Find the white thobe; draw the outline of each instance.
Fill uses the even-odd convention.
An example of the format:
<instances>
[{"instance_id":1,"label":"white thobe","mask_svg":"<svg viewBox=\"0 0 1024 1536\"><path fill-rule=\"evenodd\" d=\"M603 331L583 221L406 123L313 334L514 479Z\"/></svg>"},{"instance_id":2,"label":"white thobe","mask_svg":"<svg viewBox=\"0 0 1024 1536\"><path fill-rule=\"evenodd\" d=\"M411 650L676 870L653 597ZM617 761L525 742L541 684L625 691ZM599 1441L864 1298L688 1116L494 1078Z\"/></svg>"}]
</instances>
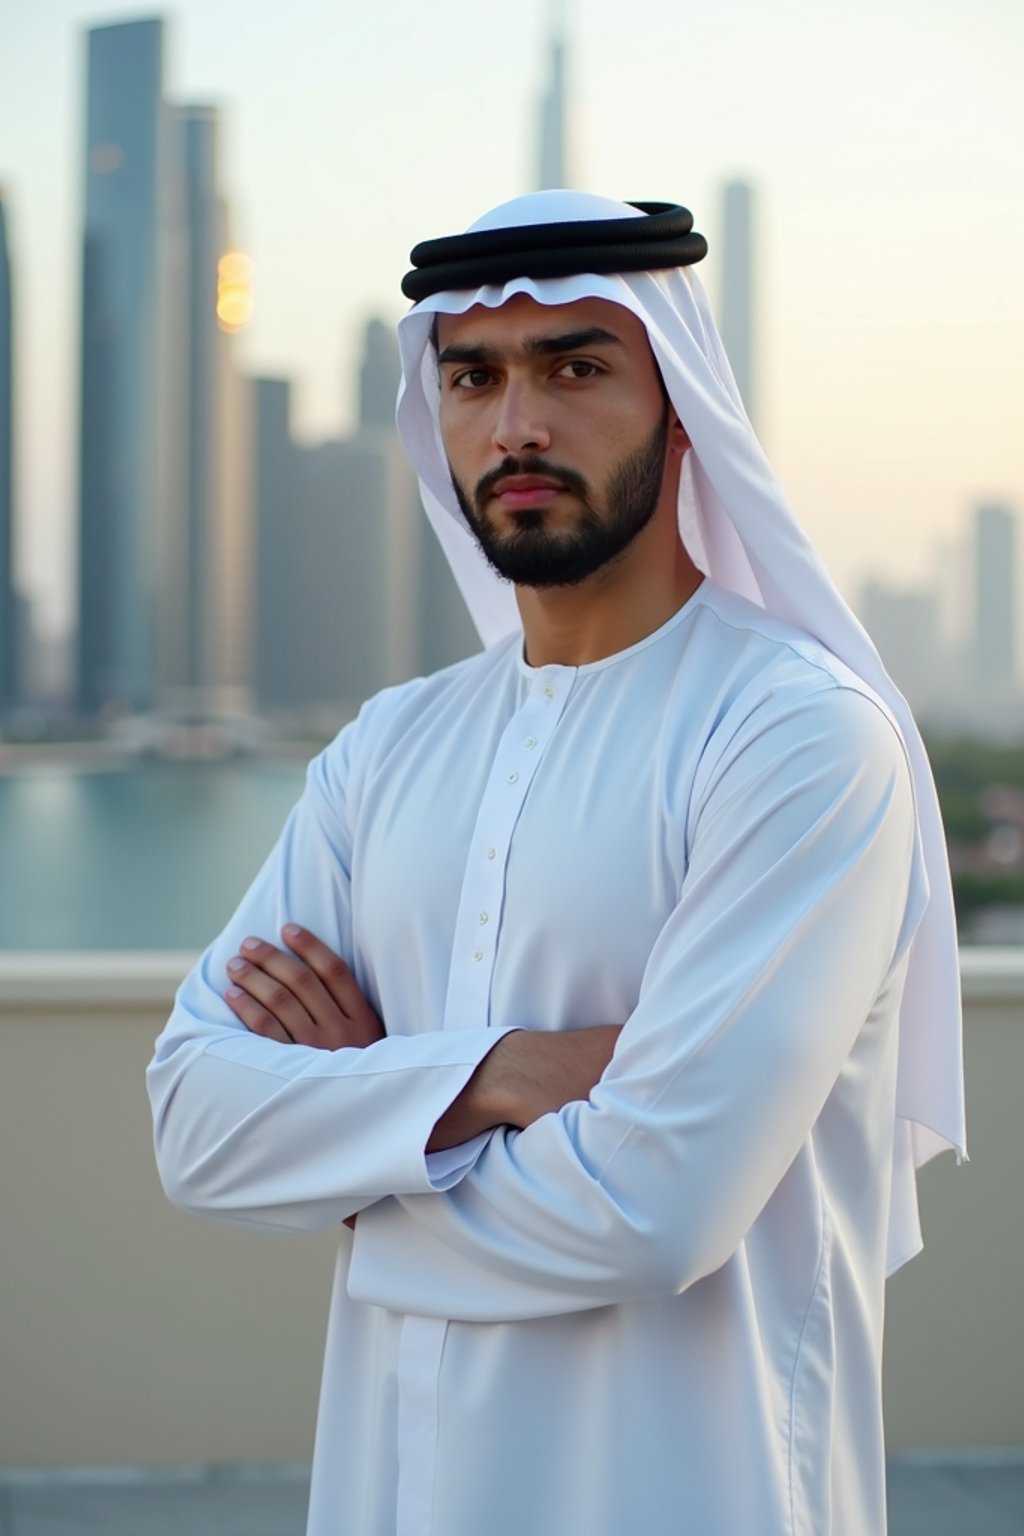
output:
<instances>
[{"instance_id":1,"label":"white thobe","mask_svg":"<svg viewBox=\"0 0 1024 1536\"><path fill-rule=\"evenodd\" d=\"M183 1207L247 1226L306 1231L360 1212L354 1235L341 1227L314 1460L310 1536L878 1536L885 1528L880 1362L900 998L909 944L928 898L916 858L911 783L899 734L872 692L816 642L707 580L669 622L635 646L590 665L529 667L519 639L375 697L310 765L306 791L237 912L182 985L149 1071L160 1170L170 1197ZM368 1048L325 1051L251 1036L223 1002L226 962L249 933L276 943L286 920L305 925L346 958L389 1034ZM430 1129L504 1031L625 1023L612 1062L590 1096L517 1131L505 1127L445 1154L424 1154Z\"/></svg>"}]
</instances>

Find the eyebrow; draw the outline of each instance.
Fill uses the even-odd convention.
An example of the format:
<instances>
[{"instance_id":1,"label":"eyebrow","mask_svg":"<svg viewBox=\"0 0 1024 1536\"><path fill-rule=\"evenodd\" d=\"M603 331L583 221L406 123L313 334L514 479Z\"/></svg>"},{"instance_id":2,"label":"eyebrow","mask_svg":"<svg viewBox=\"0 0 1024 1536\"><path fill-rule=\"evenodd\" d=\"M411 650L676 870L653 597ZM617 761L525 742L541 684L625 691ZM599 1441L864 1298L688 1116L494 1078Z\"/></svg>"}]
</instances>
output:
<instances>
[{"instance_id":1,"label":"eyebrow","mask_svg":"<svg viewBox=\"0 0 1024 1536\"><path fill-rule=\"evenodd\" d=\"M624 346L620 338L600 327L590 327L558 335L529 337L524 341L520 355L527 359L553 356L597 346L609 345ZM455 343L445 348L438 358L438 364L472 364L490 366L501 363L507 355L498 348L483 344L463 344Z\"/></svg>"}]
</instances>

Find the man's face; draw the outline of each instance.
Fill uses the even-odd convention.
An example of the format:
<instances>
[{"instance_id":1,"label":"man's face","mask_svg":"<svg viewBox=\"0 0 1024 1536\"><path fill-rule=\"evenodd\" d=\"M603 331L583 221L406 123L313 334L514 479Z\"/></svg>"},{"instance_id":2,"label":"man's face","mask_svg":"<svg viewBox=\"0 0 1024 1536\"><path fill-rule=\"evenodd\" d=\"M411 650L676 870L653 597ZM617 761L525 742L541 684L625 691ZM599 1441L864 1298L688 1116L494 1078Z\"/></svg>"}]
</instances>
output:
<instances>
[{"instance_id":1,"label":"man's face","mask_svg":"<svg viewBox=\"0 0 1024 1536\"><path fill-rule=\"evenodd\" d=\"M606 300L591 299L553 308L520 294L499 309L476 306L460 316L439 316L440 426L454 489L463 513L493 568L510 582L533 587L576 585L623 552L654 515L661 495L672 416L643 325L631 312Z\"/></svg>"}]
</instances>

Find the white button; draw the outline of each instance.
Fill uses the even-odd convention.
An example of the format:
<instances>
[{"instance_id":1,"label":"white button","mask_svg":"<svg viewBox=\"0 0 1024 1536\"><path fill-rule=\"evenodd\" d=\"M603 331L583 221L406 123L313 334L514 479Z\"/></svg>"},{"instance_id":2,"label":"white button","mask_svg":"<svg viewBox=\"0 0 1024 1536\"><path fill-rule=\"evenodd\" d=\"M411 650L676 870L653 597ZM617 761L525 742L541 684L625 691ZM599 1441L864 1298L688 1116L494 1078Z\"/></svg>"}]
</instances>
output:
<instances>
[{"instance_id":1,"label":"white button","mask_svg":"<svg viewBox=\"0 0 1024 1536\"><path fill-rule=\"evenodd\" d=\"M524 744L527 748L531 749L536 746L536 738L532 737L526 737Z\"/></svg>"},{"instance_id":2,"label":"white button","mask_svg":"<svg viewBox=\"0 0 1024 1536\"><path fill-rule=\"evenodd\" d=\"M544 696L549 699L554 699L555 695L555 690L552 686L548 685L544 687L543 692Z\"/></svg>"},{"instance_id":3,"label":"white button","mask_svg":"<svg viewBox=\"0 0 1024 1536\"><path fill-rule=\"evenodd\" d=\"M517 772L513 771L507 775L507 780L511 785L517 782L519 776Z\"/></svg>"},{"instance_id":4,"label":"white button","mask_svg":"<svg viewBox=\"0 0 1024 1536\"><path fill-rule=\"evenodd\" d=\"M479 915L479 921L481 925L486 924L488 920L488 913L485 911L481 911Z\"/></svg>"},{"instance_id":5,"label":"white button","mask_svg":"<svg viewBox=\"0 0 1024 1536\"><path fill-rule=\"evenodd\" d=\"M487 853L486 855L489 860L493 860L496 856L496 850L493 846L487 849Z\"/></svg>"},{"instance_id":6,"label":"white button","mask_svg":"<svg viewBox=\"0 0 1024 1536\"><path fill-rule=\"evenodd\" d=\"M478 962L482 961L483 957L483 951L477 948L473 953L474 960Z\"/></svg>"}]
</instances>

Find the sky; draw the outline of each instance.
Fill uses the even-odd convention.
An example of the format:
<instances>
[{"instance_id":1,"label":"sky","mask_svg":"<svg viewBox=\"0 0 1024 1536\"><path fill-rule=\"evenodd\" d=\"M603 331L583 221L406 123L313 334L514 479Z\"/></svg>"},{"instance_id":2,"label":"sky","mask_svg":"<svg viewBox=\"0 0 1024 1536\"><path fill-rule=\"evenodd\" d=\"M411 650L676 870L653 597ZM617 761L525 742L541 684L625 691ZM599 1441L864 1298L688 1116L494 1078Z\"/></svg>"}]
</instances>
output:
<instances>
[{"instance_id":1,"label":"sky","mask_svg":"<svg viewBox=\"0 0 1024 1536\"><path fill-rule=\"evenodd\" d=\"M615 197L684 202L712 248L699 271L715 301L722 183L741 176L757 188L758 432L798 514L850 599L868 571L900 583L929 579L940 546L947 569L960 570L959 541L975 503L996 499L1024 511L1024 177L1024 9L1017 0L795 0L568 0L574 185ZM398 288L415 241L460 230L487 208L531 188L549 9L544 0L382 0L358 7L346 0L183 0L165 9L65 0L0 0L0 186L5 190L16 288L18 578L53 626L66 624L73 609L85 27L161 13L169 22L167 92L172 100L224 107L222 184L230 202L233 238L254 260L256 313L238 348L245 371L295 380L295 431L310 442L351 427L360 332L371 313L395 321L405 305Z\"/></svg>"}]
</instances>

